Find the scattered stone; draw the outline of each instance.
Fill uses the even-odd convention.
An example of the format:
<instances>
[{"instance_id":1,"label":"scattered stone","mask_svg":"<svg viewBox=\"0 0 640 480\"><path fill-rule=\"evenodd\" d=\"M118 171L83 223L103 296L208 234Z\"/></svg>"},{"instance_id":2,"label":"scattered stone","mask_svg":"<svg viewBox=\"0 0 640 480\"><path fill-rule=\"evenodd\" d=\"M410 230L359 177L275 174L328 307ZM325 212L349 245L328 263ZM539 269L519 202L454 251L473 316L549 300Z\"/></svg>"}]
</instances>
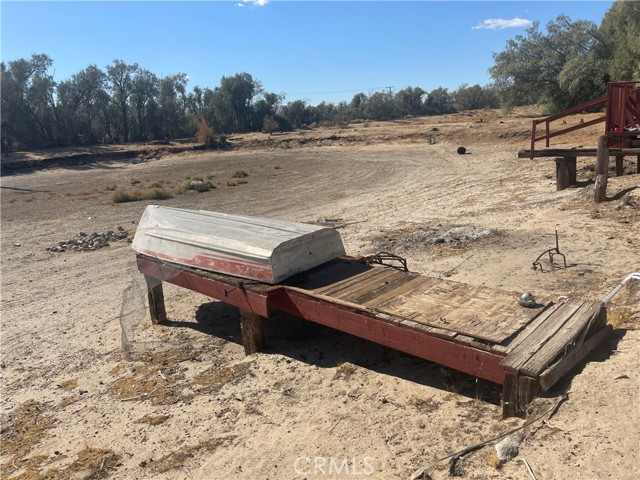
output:
<instances>
[{"instance_id":1,"label":"scattered stone","mask_svg":"<svg viewBox=\"0 0 640 480\"><path fill-rule=\"evenodd\" d=\"M48 251L60 253L69 250L78 252L83 251L92 251L104 247L109 246L111 242L125 240L130 244L133 239L122 226L118 226L117 231L111 230L104 232L94 232L90 234L82 232L70 239L60 241L55 245L46 249Z\"/></svg>"},{"instance_id":2,"label":"scattered stone","mask_svg":"<svg viewBox=\"0 0 640 480\"><path fill-rule=\"evenodd\" d=\"M17 242L15 243L14 244L15 247L20 247L21 245L22 244Z\"/></svg>"},{"instance_id":3,"label":"scattered stone","mask_svg":"<svg viewBox=\"0 0 640 480\"><path fill-rule=\"evenodd\" d=\"M505 438L502 441L495 445L496 455L500 465L501 465L516 457L519 453L519 447L524 437L516 433L516 435L512 435Z\"/></svg>"}]
</instances>

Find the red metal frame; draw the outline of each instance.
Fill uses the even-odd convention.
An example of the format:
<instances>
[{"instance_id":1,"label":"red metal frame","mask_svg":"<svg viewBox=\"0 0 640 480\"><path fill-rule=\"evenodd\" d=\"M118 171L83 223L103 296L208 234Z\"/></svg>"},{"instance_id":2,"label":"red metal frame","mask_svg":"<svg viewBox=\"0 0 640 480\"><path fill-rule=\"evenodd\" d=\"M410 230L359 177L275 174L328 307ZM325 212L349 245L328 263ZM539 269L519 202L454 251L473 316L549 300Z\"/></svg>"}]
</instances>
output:
<instances>
[{"instance_id":1,"label":"red metal frame","mask_svg":"<svg viewBox=\"0 0 640 480\"><path fill-rule=\"evenodd\" d=\"M138 270L148 277L192 290L265 317L274 309L375 342L498 384L503 384L508 371L499 364L505 357L429 333L429 328L420 329L400 321L384 320L367 311L352 309L347 306L314 297L284 285L272 286L208 272L193 271L178 265L172 265L145 256L137 255Z\"/></svg>"},{"instance_id":2,"label":"red metal frame","mask_svg":"<svg viewBox=\"0 0 640 480\"><path fill-rule=\"evenodd\" d=\"M630 81L628 82L612 82L607 85L607 94L591 101L542 119L533 120L531 138L530 158L534 159L535 144L540 141L545 140L546 148L550 146L550 139L564 134L604 122L605 126L605 133L609 138L609 147L616 148L624 148L628 146L628 137L636 137L639 132L621 131L614 131L615 124L622 128L628 123L633 127L636 123L640 122L640 88L634 88L640 85L640 81ZM554 132L549 131L551 122L558 120L567 116L582 112L587 109L606 106L606 114L590 121L562 129ZM545 124L545 133L537 137L537 127L541 124Z\"/></svg>"}]
</instances>

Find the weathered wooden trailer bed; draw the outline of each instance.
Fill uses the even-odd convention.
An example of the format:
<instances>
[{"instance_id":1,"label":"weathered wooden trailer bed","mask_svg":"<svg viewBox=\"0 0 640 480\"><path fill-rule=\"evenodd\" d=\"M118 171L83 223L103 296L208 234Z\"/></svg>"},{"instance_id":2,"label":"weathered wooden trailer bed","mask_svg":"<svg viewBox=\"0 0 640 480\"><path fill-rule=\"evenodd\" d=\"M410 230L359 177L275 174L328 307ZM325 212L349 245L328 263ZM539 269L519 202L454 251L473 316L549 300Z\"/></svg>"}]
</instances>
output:
<instances>
[{"instance_id":1,"label":"weathered wooden trailer bed","mask_svg":"<svg viewBox=\"0 0 640 480\"><path fill-rule=\"evenodd\" d=\"M517 303L520 293L473 286L398 270L390 267L367 265L362 258L340 257L274 285L207 271L138 254L137 261L140 272L144 274L149 288L149 302L152 321L157 324L166 320L162 282L168 282L239 307L245 352L250 355L263 347L262 320L276 310L292 314L490 381L503 385L503 416L523 415L530 400L541 390L547 390L607 337L612 328L606 325L606 311L602 302L576 298L560 301L540 299L537 308L524 308Z\"/></svg>"}]
</instances>

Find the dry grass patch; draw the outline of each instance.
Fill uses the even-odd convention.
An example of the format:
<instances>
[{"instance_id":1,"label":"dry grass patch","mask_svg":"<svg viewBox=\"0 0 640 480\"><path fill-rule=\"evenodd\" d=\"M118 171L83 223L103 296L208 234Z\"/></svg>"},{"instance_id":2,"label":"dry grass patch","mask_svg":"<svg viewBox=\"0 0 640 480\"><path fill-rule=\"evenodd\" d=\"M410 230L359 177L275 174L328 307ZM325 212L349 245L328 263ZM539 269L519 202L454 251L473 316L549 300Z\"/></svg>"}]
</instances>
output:
<instances>
[{"instance_id":1,"label":"dry grass patch","mask_svg":"<svg viewBox=\"0 0 640 480\"><path fill-rule=\"evenodd\" d=\"M227 365L219 367L211 367L197 375L192 382L193 387L200 393L211 393L219 391L224 385L230 382L237 382L243 378L248 374L251 363L243 363L234 365Z\"/></svg>"},{"instance_id":2,"label":"dry grass patch","mask_svg":"<svg viewBox=\"0 0 640 480\"><path fill-rule=\"evenodd\" d=\"M155 426L163 423L167 421L170 417L169 415L160 414L158 415L146 415L134 421L133 423L140 424L146 424L151 426Z\"/></svg>"},{"instance_id":3,"label":"dry grass patch","mask_svg":"<svg viewBox=\"0 0 640 480\"><path fill-rule=\"evenodd\" d=\"M64 390L72 390L77 387L77 379L72 379L70 380L66 380L61 382L57 384L58 387Z\"/></svg>"},{"instance_id":4,"label":"dry grass patch","mask_svg":"<svg viewBox=\"0 0 640 480\"><path fill-rule=\"evenodd\" d=\"M134 192L130 192L122 190L115 190L110 196L110 201L115 204L147 200L164 200L173 198L173 194L168 190L157 188L152 188L144 191L138 190Z\"/></svg>"},{"instance_id":5,"label":"dry grass patch","mask_svg":"<svg viewBox=\"0 0 640 480\"><path fill-rule=\"evenodd\" d=\"M194 458L197 453L211 453L226 442L235 438L235 436L229 436L220 438L206 440L195 445L187 445L164 456L150 464L151 469L156 473L165 473L171 470L182 468L189 459Z\"/></svg>"},{"instance_id":6,"label":"dry grass patch","mask_svg":"<svg viewBox=\"0 0 640 480\"><path fill-rule=\"evenodd\" d=\"M408 403L414 407L421 413L427 414L431 413L435 411L440 407L441 403L431 398L424 399L413 396L409 399Z\"/></svg>"},{"instance_id":7,"label":"dry grass patch","mask_svg":"<svg viewBox=\"0 0 640 480\"><path fill-rule=\"evenodd\" d=\"M2 420L2 428L0 432L2 439L2 455L13 457L2 465L2 476L3 478L21 469L20 464L32 449L36 445L43 439L48 429L52 428L56 422L55 417L49 413L50 407L44 404L31 400L20 405Z\"/></svg>"}]
</instances>

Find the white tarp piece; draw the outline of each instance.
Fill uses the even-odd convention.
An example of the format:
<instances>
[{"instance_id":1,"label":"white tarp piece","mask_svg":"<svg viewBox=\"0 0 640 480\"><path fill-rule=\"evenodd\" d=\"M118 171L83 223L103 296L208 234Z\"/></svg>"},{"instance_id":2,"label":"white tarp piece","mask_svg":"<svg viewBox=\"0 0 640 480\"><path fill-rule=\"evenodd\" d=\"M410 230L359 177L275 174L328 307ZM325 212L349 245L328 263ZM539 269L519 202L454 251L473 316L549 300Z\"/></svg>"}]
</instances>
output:
<instances>
[{"instance_id":1,"label":"white tarp piece","mask_svg":"<svg viewBox=\"0 0 640 480\"><path fill-rule=\"evenodd\" d=\"M345 254L344 247L339 233L333 228L255 217L225 214L199 210L189 210L151 205L144 210L131 247L139 253L175 263L273 284L278 283L292 276Z\"/></svg>"}]
</instances>

